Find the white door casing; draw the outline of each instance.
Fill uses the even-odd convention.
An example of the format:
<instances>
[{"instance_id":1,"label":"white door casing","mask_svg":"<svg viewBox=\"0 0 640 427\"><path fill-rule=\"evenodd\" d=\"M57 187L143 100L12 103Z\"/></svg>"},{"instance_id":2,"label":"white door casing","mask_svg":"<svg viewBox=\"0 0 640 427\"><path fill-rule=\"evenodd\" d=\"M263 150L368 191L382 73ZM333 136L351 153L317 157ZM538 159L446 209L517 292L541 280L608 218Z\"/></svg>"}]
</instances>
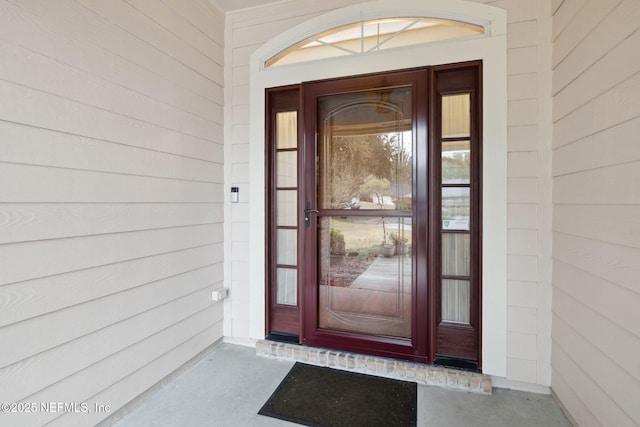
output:
<instances>
[{"instance_id":1,"label":"white door casing","mask_svg":"<svg viewBox=\"0 0 640 427\"><path fill-rule=\"evenodd\" d=\"M495 7L459 0L407 0L399 6L397 1L382 0L363 3L326 13L285 31L256 50L250 57L250 160L249 200L251 204L249 222L250 231L249 260L250 334L255 340L265 336L265 196L265 168L264 145L265 89L307 81L432 65L478 60L483 60L483 142L482 307L482 364L484 374L506 377L507 329L507 72L506 11ZM485 27L484 35L328 59L266 68L262 65L267 59L291 45L310 36L338 26L362 20L394 16L425 16L467 22Z\"/></svg>"}]
</instances>

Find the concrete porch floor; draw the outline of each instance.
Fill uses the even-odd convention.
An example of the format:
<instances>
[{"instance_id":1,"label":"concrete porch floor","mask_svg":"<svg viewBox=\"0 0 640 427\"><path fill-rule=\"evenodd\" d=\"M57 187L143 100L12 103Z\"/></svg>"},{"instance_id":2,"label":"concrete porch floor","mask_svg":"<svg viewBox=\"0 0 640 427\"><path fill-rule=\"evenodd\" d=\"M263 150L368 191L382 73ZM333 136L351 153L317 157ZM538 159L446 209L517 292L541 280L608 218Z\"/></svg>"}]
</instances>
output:
<instances>
[{"instance_id":1,"label":"concrete porch floor","mask_svg":"<svg viewBox=\"0 0 640 427\"><path fill-rule=\"evenodd\" d=\"M119 418L107 420L104 424L120 427L163 426L188 426L192 427L205 426L293 426L297 424L258 415L258 411L286 375L294 362L257 356L254 348L230 344L223 344L213 350L193 366L135 404ZM495 389L490 396L423 385L418 385L418 426L439 427L447 426L458 427L474 426L501 427L539 427L572 426L551 396L499 389Z\"/></svg>"}]
</instances>

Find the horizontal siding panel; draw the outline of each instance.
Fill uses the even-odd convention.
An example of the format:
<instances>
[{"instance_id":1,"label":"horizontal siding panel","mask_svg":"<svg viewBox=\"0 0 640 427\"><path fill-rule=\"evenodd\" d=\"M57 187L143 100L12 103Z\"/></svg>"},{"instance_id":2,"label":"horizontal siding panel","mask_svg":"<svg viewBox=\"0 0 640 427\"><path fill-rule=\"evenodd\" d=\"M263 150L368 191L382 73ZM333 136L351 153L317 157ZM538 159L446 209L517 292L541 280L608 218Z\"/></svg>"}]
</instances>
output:
<instances>
[{"instance_id":1,"label":"horizontal siding panel","mask_svg":"<svg viewBox=\"0 0 640 427\"><path fill-rule=\"evenodd\" d=\"M583 404L579 397L567 382L565 377L566 373L562 371L552 368L552 386L553 392L559 399L563 406L570 414L573 420L572 424L582 426L598 426L599 424L587 406Z\"/></svg>"},{"instance_id":2,"label":"horizontal siding panel","mask_svg":"<svg viewBox=\"0 0 640 427\"><path fill-rule=\"evenodd\" d=\"M248 64L246 65L242 65L232 66L232 86L234 87L240 85L246 85L249 80L249 76L250 72Z\"/></svg>"},{"instance_id":3,"label":"horizontal siding panel","mask_svg":"<svg viewBox=\"0 0 640 427\"><path fill-rule=\"evenodd\" d=\"M126 404L128 396L137 396L145 391L144 384L148 383L159 382L176 370L175 366L181 366L193 359L194 355L201 353L222 337L222 323L221 321L191 338L169 352L153 360L148 364L123 378L121 382L109 388L97 395L87 399L90 405L100 404L102 402L114 402L119 406ZM110 414L94 412L89 414L87 421L80 418L74 418L72 414L67 414L54 422L51 427L83 427L94 423L107 417ZM143 353L151 358L154 354L154 347Z\"/></svg>"},{"instance_id":4,"label":"horizontal siding panel","mask_svg":"<svg viewBox=\"0 0 640 427\"><path fill-rule=\"evenodd\" d=\"M250 105L234 105L231 110L232 116L232 124L241 124L248 123L250 116Z\"/></svg>"},{"instance_id":5,"label":"horizontal siding panel","mask_svg":"<svg viewBox=\"0 0 640 427\"><path fill-rule=\"evenodd\" d=\"M251 54L263 45L260 43L258 44L236 48L233 49L231 57L231 63L234 67L249 66Z\"/></svg>"},{"instance_id":6,"label":"horizontal siding panel","mask_svg":"<svg viewBox=\"0 0 640 427\"><path fill-rule=\"evenodd\" d=\"M558 7L553 13L553 23L552 37L555 42L557 38L573 20L578 11L581 9L588 0L562 0L561 4Z\"/></svg>"},{"instance_id":7,"label":"horizontal siding panel","mask_svg":"<svg viewBox=\"0 0 640 427\"><path fill-rule=\"evenodd\" d=\"M577 364L574 358L576 356L562 348L561 342L556 341L552 351L552 358L555 362L555 370L562 373L567 382L571 383L577 396L590 411L597 420L597 425L606 426L635 427L638 426L629 415L622 411L621 407L609 396L605 393L597 382L591 377L591 373L586 371Z\"/></svg>"},{"instance_id":8,"label":"horizontal siding panel","mask_svg":"<svg viewBox=\"0 0 640 427\"><path fill-rule=\"evenodd\" d=\"M87 268L7 285L0 287L0 326L8 325L117 293L203 268L213 268L211 277L217 281L224 280L222 244L210 244L204 246L144 257L122 262Z\"/></svg>"},{"instance_id":9,"label":"horizontal siding panel","mask_svg":"<svg viewBox=\"0 0 640 427\"><path fill-rule=\"evenodd\" d=\"M243 124L232 125L230 138L233 142L232 151L233 156L232 161L234 163L237 161L246 161L249 157L249 125L246 123L241 123ZM242 151L243 149L246 154L241 155L240 151Z\"/></svg>"},{"instance_id":10,"label":"horizontal siding panel","mask_svg":"<svg viewBox=\"0 0 640 427\"><path fill-rule=\"evenodd\" d=\"M148 44L122 29L109 22L80 3L76 3L71 0L61 0L56 2L56 7L50 7L48 0L35 0L27 2L14 2L18 13L26 19L30 19L43 28L50 29L72 40L79 41L88 45L94 45L115 52L121 56L177 84L214 102L219 101L212 90L212 81L185 66L169 56L152 48Z\"/></svg>"},{"instance_id":11,"label":"horizontal siding panel","mask_svg":"<svg viewBox=\"0 0 640 427\"><path fill-rule=\"evenodd\" d=\"M158 203L203 202L212 203L222 201L222 184L206 183L191 181L181 181L170 179L65 169L0 163L0 182L12 182L11 186L0 187L0 203L6 202L27 203L57 203L98 202L117 203L121 202L142 203L154 202Z\"/></svg>"},{"instance_id":12,"label":"horizontal siding panel","mask_svg":"<svg viewBox=\"0 0 640 427\"><path fill-rule=\"evenodd\" d=\"M637 225L640 214L640 197L635 184L640 181L640 153L635 144L640 123L640 60L638 56L640 9L636 0L591 1L587 0L564 0L554 17L553 76L553 203L553 263L552 388L578 425L636 426L640 420L640 407L636 404L640 391L640 319L637 308L640 303L638 279L640 272L640 229Z\"/></svg>"},{"instance_id":13,"label":"horizontal siding panel","mask_svg":"<svg viewBox=\"0 0 640 427\"><path fill-rule=\"evenodd\" d=\"M508 100L519 100L536 98L538 94L539 78L538 73L529 73L527 74L520 74L508 76L507 80L508 88L507 92L508 94Z\"/></svg>"},{"instance_id":14,"label":"horizontal siding panel","mask_svg":"<svg viewBox=\"0 0 640 427\"><path fill-rule=\"evenodd\" d=\"M554 39L554 45L552 53L552 66L555 68L561 62L570 55L575 46L578 46L589 34L595 28L616 8L621 4L623 0L610 0L606 1L587 1L572 18L570 23L565 27L563 31L558 37Z\"/></svg>"},{"instance_id":15,"label":"horizontal siding panel","mask_svg":"<svg viewBox=\"0 0 640 427\"><path fill-rule=\"evenodd\" d=\"M558 292L556 306L564 313L569 307L577 312L571 315L570 319L566 319L556 313L553 319L555 332L564 339L556 344L563 348L588 375L628 414L634 419L640 419L640 407L637 403L637 398L640 394L640 368L637 357L640 351L640 337L628 333L580 304L576 305L574 300L565 294Z\"/></svg>"},{"instance_id":16,"label":"horizontal siding panel","mask_svg":"<svg viewBox=\"0 0 640 427\"><path fill-rule=\"evenodd\" d=\"M0 354L0 393L5 401L66 402L94 402L109 405L115 411L222 337L224 305L211 302L210 290L224 283L224 131L223 105L224 101L224 16L206 1L170 2L63 0L58 2L7 0L0 7L0 104L0 130L4 143L0 158L0 182L9 183L0 189L0 342L5 343ZM18 414L1 420L8 425L93 425L111 413L93 412L85 417L59 413Z\"/></svg>"},{"instance_id":17,"label":"horizontal siding panel","mask_svg":"<svg viewBox=\"0 0 640 427\"><path fill-rule=\"evenodd\" d=\"M537 204L521 204L509 203L507 207L507 227L510 229L524 229L535 230L538 228L539 216L539 208Z\"/></svg>"},{"instance_id":18,"label":"horizontal siding panel","mask_svg":"<svg viewBox=\"0 0 640 427\"><path fill-rule=\"evenodd\" d=\"M527 99L525 100L516 100L508 101L508 126L520 126L533 125L537 124L539 120L538 113L538 99Z\"/></svg>"},{"instance_id":19,"label":"horizontal siding panel","mask_svg":"<svg viewBox=\"0 0 640 427\"><path fill-rule=\"evenodd\" d=\"M570 54L554 69L553 92L557 93L596 62L600 58L636 31L640 20L640 10L637 0L625 0L615 9L577 45L573 46ZM610 1L600 1L595 3L610 4Z\"/></svg>"},{"instance_id":20,"label":"horizontal siding panel","mask_svg":"<svg viewBox=\"0 0 640 427\"><path fill-rule=\"evenodd\" d=\"M512 307L526 307L534 309L538 307L538 282L510 281L509 280L507 288L507 294L508 305Z\"/></svg>"},{"instance_id":21,"label":"horizontal siding panel","mask_svg":"<svg viewBox=\"0 0 640 427\"><path fill-rule=\"evenodd\" d=\"M554 259L573 266L595 276L637 292L638 288L638 277L640 277L640 250L592 240L577 236L568 235L557 231L554 235Z\"/></svg>"},{"instance_id":22,"label":"horizontal siding panel","mask_svg":"<svg viewBox=\"0 0 640 427\"><path fill-rule=\"evenodd\" d=\"M183 342L172 350L158 357L154 347L142 349L136 348L149 358L150 363L134 371L120 375L120 381L114 384L100 393L87 399L90 405L108 402L113 402L115 406L122 406L145 391L147 387L144 385L157 383L175 371L175 367L183 365L193 359L194 355L201 353L222 337L222 322L220 321L197 335ZM82 427L93 424L109 415L104 413L93 413L88 415L89 419L74 418L72 414L66 415L51 425L55 427ZM135 357L135 353L130 353L130 357ZM176 334L176 338L180 337Z\"/></svg>"},{"instance_id":23,"label":"horizontal siding panel","mask_svg":"<svg viewBox=\"0 0 640 427\"><path fill-rule=\"evenodd\" d=\"M509 203L537 203L539 200L539 183L538 178L526 177L528 178L508 178L507 182L508 192L507 190Z\"/></svg>"},{"instance_id":24,"label":"horizontal siding panel","mask_svg":"<svg viewBox=\"0 0 640 427\"><path fill-rule=\"evenodd\" d=\"M508 23L507 32L508 33L507 44L507 48L515 48L533 46L538 44L538 29L537 20L530 20L509 24Z\"/></svg>"},{"instance_id":25,"label":"horizontal siding panel","mask_svg":"<svg viewBox=\"0 0 640 427\"><path fill-rule=\"evenodd\" d=\"M510 380L531 383L535 383L537 376L537 365L536 361L516 358L511 357L507 357L506 360L507 372L507 376Z\"/></svg>"},{"instance_id":26,"label":"horizontal siding panel","mask_svg":"<svg viewBox=\"0 0 640 427\"><path fill-rule=\"evenodd\" d=\"M43 92L6 82L0 80L0 97L13 101L0 103L0 116L2 120L42 128L113 142L210 161L220 161L223 157L222 145L123 116ZM219 141L214 134L213 139Z\"/></svg>"},{"instance_id":27,"label":"horizontal siding panel","mask_svg":"<svg viewBox=\"0 0 640 427\"><path fill-rule=\"evenodd\" d=\"M7 122L0 122L0 132L3 136L2 149L0 153L0 161L10 163L56 167L124 174L128 174L216 183L222 183L224 178L222 160L212 162L120 144Z\"/></svg>"},{"instance_id":28,"label":"horizontal siding panel","mask_svg":"<svg viewBox=\"0 0 640 427\"><path fill-rule=\"evenodd\" d=\"M568 115L555 123L553 135L554 139L553 146L555 148L597 133L640 116L640 99L637 95L640 91L640 72L603 94L574 110Z\"/></svg>"},{"instance_id":29,"label":"horizontal siding panel","mask_svg":"<svg viewBox=\"0 0 640 427\"><path fill-rule=\"evenodd\" d=\"M554 151L553 164L553 176L559 176L599 168L610 167L629 162L640 161L640 144L635 143L640 127L640 117L639 117L590 136L573 143L561 146Z\"/></svg>"},{"instance_id":30,"label":"horizontal siding panel","mask_svg":"<svg viewBox=\"0 0 640 427\"><path fill-rule=\"evenodd\" d=\"M83 5L109 21L116 26L154 47L157 51L161 52L213 82L219 83L224 81L224 72L221 65L195 49L189 44L183 41L125 2L104 2L100 0L84 0Z\"/></svg>"},{"instance_id":31,"label":"horizontal siding panel","mask_svg":"<svg viewBox=\"0 0 640 427\"><path fill-rule=\"evenodd\" d=\"M54 313L16 325L11 331L33 339L29 341L32 349L25 358L0 370L0 400L7 401L14 399L23 399L82 370L135 344L195 314L195 320L204 325L210 324L212 314L208 308L214 305L210 297L212 288L211 269L207 268L166 279L124 292L76 306L71 309ZM50 324L55 324L59 333L43 336L35 331L46 330ZM222 306L215 306L218 318L222 311ZM91 316L90 312L102 312L105 316ZM36 355L28 358L29 353ZM78 323L79 318L85 319Z\"/></svg>"},{"instance_id":32,"label":"horizontal siding panel","mask_svg":"<svg viewBox=\"0 0 640 427\"><path fill-rule=\"evenodd\" d=\"M538 260L537 256L521 255L507 255L507 277L509 280L524 281L538 281Z\"/></svg>"},{"instance_id":33,"label":"horizontal siding panel","mask_svg":"<svg viewBox=\"0 0 640 427\"><path fill-rule=\"evenodd\" d=\"M0 244L114 233L209 224L222 222L223 212L223 204L105 204L0 204Z\"/></svg>"},{"instance_id":34,"label":"horizontal siding panel","mask_svg":"<svg viewBox=\"0 0 640 427\"><path fill-rule=\"evenodd\" d=\"M216 319L210 311L208 324L204 324L200 318L188 318L160 332L150 336L144 340L89 367L35 394L29 396L29 400L40 402L93 402L91 398L137 370L153 364L164 356L168 356L167 364L172 368L158 369L158 379L153 376L145 379L145 389L157 382L213 343L218 335ZM69 418L59 413L45 413L39 412L30 424L15 424L16 426L39 425L60 418L51 425L67 426L76 425L80 426L93 425L90 421L96 417L107 417L108 413L71 414ZM110 399L94 402L100 404L112 404ZM170 353L177 350L181 357L176 357ZM198 345L194 348L190 342L193 338ZM180 349L185 345L184 354ZM17 422L23 421L17 418Z\"/></svg>"},{"instance_id":35,"label":"horizontal siding panel","mask_svg":"<svg viewBox=\"0 0 640 427\"><path fill-rule=\"evenodd\" d=\"M537 255L538 249L538 230L529 230L509 229L508 232L508 241L507 239L508 253L511 255Z\"/></svg>"},{"instance_id":36,"label":"horizontal siding panel","mask_svg":"<svg viewBox=\"0 0 640 427\"><path fill-rule=\"evenodd\" d=\"M230 163L241 163L246 162L249 157L249 150L250 144L246 143L241 144L239 143L234 143L231 148L231 156ZM240 138L242 133L244 136L244 132L240 131L246 128L242 126L233 130L234 134L234 138ZM246 138L248 142L248 134Z\"/></svg>"},{"instance_id":37,"label":"horizontal siding panel","mask_svg":"<svg viewBox=\"0 0 640 427\"><path fill-rule=\"evenodd\" d=\"M539 149L540 141L540 130L538 125L530 125L526 126L509 126L507 129L508 136L507 147L507 152L530 151L536 151Z\"/></svg>"},{"instance_id":38,"label":"horizontal siding panel","mask_svg":"<svg viewBox=\"0 0 640 427\"><path fill-rule=\"evenodd\" d=\"M283 32L283 28L289 29L312 18L314 15L295 16L291 17L287 15L281 15L279 20L270 19L265 22L252 26L251 31L247 31L246 28L234 28L232 35L234 50L245 47L265 43ZM274 15L268 15L272 18Z\"/></svg>"},{"instance_id":39,"label":"horizontal siding panel","mask_svg":"<svg viewBox=\"0 0 640 427\"><path fill-rule=\"evenodd\" d=\"M211 112L222 103L223 90L221 85L212 85L216 101L210 101L204 98L200 94L184 90L175 82L165 79L154 72L125 59L114 52L84 43L83 40L71 39L55 32L47 30L30 18L23 16L17 7L6 2L2 5L4 14L0 14L0 39L65 64L133 91L209 120L212 119Z\"/></svg>"},{"instance_id":40,"label":"horizontal siding panel","mask_svg":"<svg viewBox=\"0 0 640 427\"><path fill-rule=\"evenodd\" d=\"M616 166L607 167L556 177L554 181L553 197L555 203L570 204L606 204L635 205L640 204L640 193L637 185L640 181L640 162L637 161Z\"/></svg>"},{"instance_id":41,"label":"horizontal siding panel","mask_svg":"<svg viewBox=\"0 0 640 427\"><path fill-rule=\"evenodd\" d=\"M161 1L135 0L125 0L127 4L134 8L183 41L191 45L196 50L218 64L223 64L224 50L221 44L215 42L203 32L198 29L185 19L177 19L174 11ZM208 31L218 30L218 27L208 28Z\"/></svg>"},{"instance_id":42,"label":"horizontal siding panel","mask_svg":"<svg viewBox=\"0 0 640 427\"><path fill-rule=\"evenodd\" d=\"M514 332L509 332L507 339L507 357L525 360L536 360L537 342L537 337L535 334L531 334Z\"/></svg>"},{"instance_id":43,"label":"horizontal siding panel","mask_svg":"<svg viewBox=\"0 0 640 427\"><path fill-rule=\"evenodd\" d=\"M250 102L250 89L249 85L239 85L233 87L232 92L231 106L245 105L248 105Z\"/></svg>"},{"instance_id":44,"label":"horizontal siding panel","mask_svg":"<svg viewBox=\"0 0 640 427\"><path fill-rule=\"evenodd\" d=\"M640 206L636 205L564 205L555 205L553 216L553 226L555 230L589 239L602 241L617 245L640 249L640 222L632 220L640 217Z\"/></svg>"},{"instance_id":45,"label":"horizontal siding panel","mask_svg":"<svg viewBox=\"0 0 640 427\"><path fill-rule=\"evenodd\" d=\"M103 235L0 245L0 258L2 265L0 272L0 284L5 284L22 281L94 267L206 245L224 240L222 224L185 227ZM222 261L220 259L214 259L210 262Z\"/></svg>"},{"instance_id":46,"label":"horizontal siding panel","mask_svg":"<svg viewBox=\"0 0 640 427\"><path fill-rule=\"evenodd\" d=\"M594 98L630 78L640 71L640 55L637 55L638 46L640 46L640 32L636 32L607 53L582 74L556 94L553 101L553 120L557 121ZM611 64L617 64L614 68Z\"/></svg>"},{"instance_id":47,"label":"horizontal siding panel","mask_svg":"<svg viewBox=\"0 0 640 427\"><path fill-rule=\"evenodd\" d=\"M0 60L3 64L0 74L0 79L13 82L26 87L36 87L41 91L76 101L80 103L98 108L206 140L217 134L221 125L222 106L211 107L211 118L207 120L150 98L102 79L43 55L0 41ZM218 119L218 124L213 122L214 117ZM82 81L83 85L78 85L77 81Z\"/></svg>"},{"instance_id":48,"label":"horizontal siding panel","mask_svg":"<svg viewBox=\"0 0 640 427\"><path fill-rule=\"evenodd\" d=\"M362 3L358 0L326 0L322 2L310 2L290 1L276 2L263 7L258 7L250 9L233 12L229 14L231 24L234 30L240 28L249 28L249 32L255 26L267 22L285 18L298 17L302 22L336 9Z\"/></svg>"},{"instance_id":49,"label":"horizontal siding panel","mask_svg":"<svg viewBox=\"0 0 640 427\"><path fill-rule=\"evenodd\" d=\"M531 178L539 176L538 163L538 152L511 152L507 154L507 176L514 178Z\"/></svg>"},{"instance_id":50,"label":"horizontal siding panel","mask_svg":"<svg viewBox=\"0 0 640 427\"><path fill-rule=\"evenodd\" d=\"M195 1L185 2L182 0L160 0L165 4L185 19L192 25L205 34L213 41L220 45L224 45L224 38L225 18L223 13L218 10L210 3L206 1Z\"/></svg>"},{"instance_id":51,"label":"horizontal siding panel","mask_svg":"<svg viewBox=\"0 0 640 427\"><path fill-rule=\"evenodd\" d=\"M557 288L595 313L611 322L611 327L624 330L640 341L640 310L636 309L640 306L640 289L633 290L619 286L605 279L592 275L585 271L556 259L554 266L554 281ZM634 370L630 373L640 380L640 365L634 366L633 360L638 361L637 354L632 351L627 351L620 354L620 362L622 366L627 366ZM637 351L640 351L640 343L638 343ZM627 343L632 341L626 340Z\"/></svg>"},{"instance_id":52,"label":"horizontal siding panel","mask_svg":"<svg viewBox=\"0 0 640 427\"><path fill-rule=\"evenodd\" d=\"M507 331L510 333L536 335L537 329L537 311L535 308L517 307L507 307ZM537 360L537 355L533 352L524 357L513 355L512 356L532 360Z\"/></svg>"},{"instance_id":53,"label":"horizontal siding panel","mask_svg":"<svg viewBox=\"0 0 640 427\"><path fill-rule=\"evenodd\" d=\"M231 222L238 223L249 222L250 215L251 211L251 207L249 203L243 202L242 197L239 203L234 203L231 209Z\"/></svg>"},{"instance_id":54,"label":"horizontal siding panel","mask_svg":"<svg viewBox=\"0 0 640 427\"><path fill-rule=\"evenodd\" d=\"M486 4L504 9L508 11L507 17L508 23L512 23L532 20L537 18L539 5L538 2L529 0L499 0L495 1L491 1Z\"/></svg>"},{"instance_id":55,"label":"horizontal siding panel","mask_svg":"<svg viewBox=\"0 0 640 427\"><path fill-rule=\"evenodd\" d=\"M552 15L555 15L560 7L563 3L566 0L552 0L551 3L551 11Z\"/></svg>"},{"instance_id":56,"label":"horizontal siding panel","mask_svg":"<svg viewBox=\"0 0 640 427\"><path fill-rule=\"evenodd\" d=\"M525 74L529 74L533 70L537 70L538 66L538 50L537 46L532 46L528 47L507 49L507 64L508 68L507 71L508 75Z\"/></svg>"}]
</instances>

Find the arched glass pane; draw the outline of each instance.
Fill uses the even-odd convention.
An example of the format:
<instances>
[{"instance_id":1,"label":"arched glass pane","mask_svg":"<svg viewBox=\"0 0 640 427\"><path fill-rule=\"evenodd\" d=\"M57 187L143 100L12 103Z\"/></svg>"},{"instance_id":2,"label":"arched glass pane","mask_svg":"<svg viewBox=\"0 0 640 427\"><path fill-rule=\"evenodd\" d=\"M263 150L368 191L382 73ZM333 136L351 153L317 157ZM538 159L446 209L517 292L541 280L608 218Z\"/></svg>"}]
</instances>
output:
<instances>
[{"instance_id":1,"label":"arched glass pane","mask_svg":"<svg viewBox=\"0 0 640 427\"><path fill-rule=\"evenodd\" d=\"M316 34L276 54L265 62L265 67L310 61L354 54L361 54L381 50L484 34L484 27L458 21L420 17L397 17L377 19L353 23L331 29L322 33Z\"/></svg>"},{"instance_id":2,"label":"arched glass pane","mask_svg":"<svg viewBox=\"0 0 640 427\"><path fill-rule=\"evenodd\" d=\"M319 131L318 141L319 193L319 206L323 209L356 209L405 210L411 209L413 181L412 92L407 86L393 89L376 90L323 97L318 100L319 117L323 118Z\"/></svg>"}]
</instances>

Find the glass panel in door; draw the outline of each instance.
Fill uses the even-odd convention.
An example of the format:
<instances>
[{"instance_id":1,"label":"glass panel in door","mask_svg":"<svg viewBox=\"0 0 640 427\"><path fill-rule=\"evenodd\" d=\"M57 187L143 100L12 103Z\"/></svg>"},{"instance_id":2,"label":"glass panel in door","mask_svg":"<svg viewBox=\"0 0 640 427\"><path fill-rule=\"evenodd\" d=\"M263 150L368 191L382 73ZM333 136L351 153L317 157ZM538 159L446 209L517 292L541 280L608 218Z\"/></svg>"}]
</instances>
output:
<instances>
[{"instance_id":1,"label":"glass panel in door","mask_svg":"<svg viewBox=\"0 0 640 427\"><path fill-rule=\"evenodd\" d=\"M411 259L412 231L413 156L414 158L411 87L396 88L329 96L318 98L318 168L317 172L318 240L318 325L320 329L369 335L410 339L412 335L412 263Z\"/></svg>"}]
</instances>

